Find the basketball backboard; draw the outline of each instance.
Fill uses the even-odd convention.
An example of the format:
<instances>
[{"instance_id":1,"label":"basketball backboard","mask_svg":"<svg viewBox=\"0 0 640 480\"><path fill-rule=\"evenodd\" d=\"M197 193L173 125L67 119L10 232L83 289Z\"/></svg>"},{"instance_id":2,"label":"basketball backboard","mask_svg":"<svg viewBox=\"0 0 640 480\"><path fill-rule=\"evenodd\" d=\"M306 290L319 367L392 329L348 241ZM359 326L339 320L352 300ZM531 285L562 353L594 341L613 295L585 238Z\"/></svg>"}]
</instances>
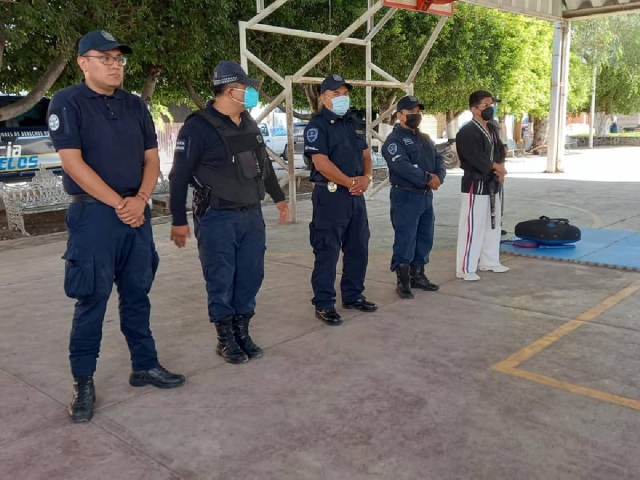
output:
<instances>
[{"instance_id":1,"label":"basketball backboard","mask_svg":"<svg viewBox=\"0 0 640 480\"><path fill-rule=\"evenodd\" d=\"M432 4L425 10L423 11L424 5L428 3L423 0L384 0L384 4L385 6L425 12L438 15L453 16L453 3L443 4Z\"/></svg>"}]
</instances>

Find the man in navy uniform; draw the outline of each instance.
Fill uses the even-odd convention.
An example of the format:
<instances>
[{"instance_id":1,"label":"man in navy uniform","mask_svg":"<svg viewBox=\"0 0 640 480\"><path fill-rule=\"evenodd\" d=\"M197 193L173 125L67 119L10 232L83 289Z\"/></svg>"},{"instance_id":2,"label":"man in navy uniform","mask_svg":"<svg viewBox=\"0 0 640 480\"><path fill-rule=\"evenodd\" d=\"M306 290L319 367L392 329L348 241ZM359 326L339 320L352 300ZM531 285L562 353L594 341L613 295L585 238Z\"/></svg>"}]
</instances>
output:
<instances>
[{"instance_id":1,"label":"man in navy uniform","mask_svg":"<svg viewBox=\"0 0 640 480\"><path fill-rule=\"evenodd\" d=\"M372 312L378 307L362 295L368 259L368 243L370 236L364 193L372 182L372 160L366 141L364 126L348 113L350 85L341 76L333 74L325 78L321 85L321 101L324 108L311 119L305 129L304 153L313 161L309 180L315 184L312 195L313 215L310 225L310 242L315 255L315 262L312 275L313 299L317 318L329 326L341 325L342 319L335 309L335 289L336 267L341 249L343 253L343 269L341 283L342 304L344 308Z\"/></svg>"},{"instance_id":2,"label":"man in navy uniform","mask_svg":"<svg viewBox=\"0 0 640 480\"><path fill-rule=\"evenodd\" d=\"M213 81L214 100L208 102L206 107L188 117L178 135L170 178L172 223L171 238L178 247L183 247L190 233L185 210L188 185L194 185L194 223L200 258L207 289L209 320L216 326L218 341L216 351L227 363L240 364L262 356L263 352L249 336L249 322L255 313L256 297L264 277L264 258L266 246L265 227L260 203L266 191L273 199L280 212L280 223L287 222L288 207L269 158L258 126L248 111L258 104L257 81L248 77L239 64L224 60L215 67Z\"/></svg>"},{"instance_id":3,"label":"man in navy uniform","mask_svg":"<svg viewBox=\"0 0 640 480\"><path fill-rule=\"evenodd\" d=\"M446 175L446 167L429 136L420 132L418 128L421 122L423 106L415 96L405 96L397 103L397 113L398 123L383 145L382 150L383 155L388 164L391 187L390 198L392 224L395 232L391 270L396 272L397 278L396 291L401 298L414 298L411 288L416 288L428 291L436 291L439 287L431 282L425 275L424 269L433 245L435 218L433 207L433 191L438 189L443 182Z\"/></svg>"},{"instance_id":4,"label":"man in navy uniform","mask_svg":"<svg viewBox=\"0 0 640 480\"><path fill-rule=\"evenodd\" d=\"M149 111L141 98L120 89L126 61L124 55L133 51L105 31L92 31L79 41L77 63L84 74L84 81L55 93L49 107L48 122L51 139L62 160L64 188L72 200L66 219L69 236L67 243L64 286L66 295L76 300L70 343L70 360L74 383L74 396L68 410L74 422L91 420L95 398L93 378L100 346L104 316L114 282L118 288L121 328L131 353L132 371L129 382L132 386L153 385L160 388L170 388L182 385L185 380L184 376L171 373L159 365L154 340L149 326L150 314L149 294L159 261L153 240L148 203L159 175L159 160L155 130Z\"/></svg>"}]
</instances>

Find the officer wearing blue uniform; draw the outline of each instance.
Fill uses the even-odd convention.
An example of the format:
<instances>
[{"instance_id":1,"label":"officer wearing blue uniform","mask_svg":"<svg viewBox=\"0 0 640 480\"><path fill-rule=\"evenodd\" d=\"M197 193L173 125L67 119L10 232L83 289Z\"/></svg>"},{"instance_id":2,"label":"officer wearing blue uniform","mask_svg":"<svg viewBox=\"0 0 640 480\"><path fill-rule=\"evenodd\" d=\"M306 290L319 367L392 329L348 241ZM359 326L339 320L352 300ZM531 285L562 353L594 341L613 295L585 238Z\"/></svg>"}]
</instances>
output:
<instances>
[{"instance_id":1,"label":"officer wearing blue uniform","mask_svg":"<svg viewBox=\"0 0 640 480\"><path fill-rule=\"evenodd\" d=\"M66 219L68 231L64 286L66 295L76 300L70 343L70 360L74 383L74 396L68 410L74 422L88 421L92 418L95 393L93 378L100 346L104 316L114 282L118 289L121 328L129 347L133 370L128 381L133 386L153 385L160 388L170 388L182 385L185 380L184 376L170 373L159 364L154 341L149 325L150 315L149 293L159 262L153 240L148 200L156 184L159 172L159 159L154 126L146 105L140 98L118 88L122 83L126 59L123 55L132 51L105 31L92 31L79 41L77 63L84 73L84 81L55 93L49 107L48 122L51 139L62 160L64 188L72 200Z\"/></svg>"},{"instance_id":2,"label":"officer wearing blue uniform","mask_svg":"<svg viewBox=\"0 0 640 480\"><path fill-rule=\"evenodd\" d=\"M420 132L418 128L422 118L423 105L413 96L405 96L397 104L397 117L399 122L384 143L382 151L389 168L389 179L392 186L390 194L391 219L395 234L391 264L391 271L395 271L397 276L397 286L396 291L401 298L413 298L412 287L428 291L436 291L439 287L429 281L424 272L433 244L435 219L433 207L433 192L444 182L446 167L429 136Z\"/></svg>"},{"instance_id":3,"label":"officer wearing blue uniform","mask_svg":"<svg viewBox=\"0 0 640 480\"><path fill-rule=\"evenodd\" d=\"M335 309L335 289L336 267L340 252L343 251L343 268L341 284L342 303L344 308L371 312L377 310L377 305L369 301L362 295L368 259L368 243L370 236L365 199L363 195L372 181L372 163L363 125L348 113L350 85L340 75L329 75L321 84L321 101L324 108L311 119L305 129L304 153L313 161L309 180L315 184L312 195L313 215L310 225L310 242L316 257L312 274L313 300L317 318L329 326L340 325L343 321Z\"/></svg>"},{"instance_id":4,"label":"officer wearing blue uniform","mask_svg":"<svg viewBox=\"0 0 640 480\"><path fill-rule=\"evenodd\" d=\"M178 247L183 247L190 233L185 210L186 197L189 184L194 186L194 212L193 217L200 258L207 289L209 320L216 326L218 341L216 351L228 363L239 364L263 355L262 349L255 344L249 335L249 323L255 312L256 296L264 278L264 258L266 246L265 227L260 203L266 191L272 197L280 212L280 222L284 223L288 216L288 207L269 158L258 126L248 111L258 104L257 81L249 78L238 63L224 61L215 66L213 81L214 101L209 101L206 107L188 117L178 135L170 178L172 225L171 238Z\"/></svg>"}]
</instances>

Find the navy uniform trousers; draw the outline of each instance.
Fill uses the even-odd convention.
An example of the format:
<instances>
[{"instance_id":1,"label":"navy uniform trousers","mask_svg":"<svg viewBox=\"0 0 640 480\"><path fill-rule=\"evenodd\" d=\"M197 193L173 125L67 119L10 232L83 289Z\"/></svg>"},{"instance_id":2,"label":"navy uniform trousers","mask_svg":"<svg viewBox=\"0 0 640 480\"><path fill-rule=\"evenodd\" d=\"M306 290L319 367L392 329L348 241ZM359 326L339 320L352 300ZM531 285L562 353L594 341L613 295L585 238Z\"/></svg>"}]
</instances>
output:
<instances>
[{"instance_id":1,"label":"navy uniform trousers","mask_svg":"<svg viewBox=\"0 0 640 480\"><path fill-rule=\"evenodd\" d=\"M393 248L393 254L391 262L391 270L395 271L400 264L410 264L416 266L423 266L429 262L429 255L433 246L435 219L433 207L433 193L429 191L427 195L417 192L407 191L392 187L390 195L391 213L391 220L395 233Z\"/></svg>"},{"instance_id":2,"label":"navy uniform trousers","mask_svg":"<svg viewBox=\"0 0 640 480\"><path fill-rule=\"evenodd\" d=\"M368 245L370 234L365 200L364 196L353 196L342 186L335 192L330 192L326 186L316 185L312 194L313 216L310 225L310 241L315 257L314 267L311 281L314 293L313 303L318 310L334 308L336 293L334 286L336 277L336 267L341 249L343 253L343 269L341 283L342 303L352 303L358 301L362 296L368 260Z\"/></svg>"},{"instance_id":3,"label":"navy uniform trousers","mask_svg":"<svg viewBox=\"0 0 640 480\"><path fill-rule=\"evenodd\" d=\"M210 321L214 323L236 315L253 315L256 304L256 297L264 277L264 259L266 247L265 225L260 204L241 210L217 210L210 208L201 216L194 216L194 229L198 243L199 255L205 280L208 297L208 310Z\"/></svg>"},{"instance_id":4,"label":"navy uniform trousers","mask_svg":"<svg viewBox=\"0 0 640 480\"><path fill-rule=\"evenodd\" d=\"M87 376L95 373L102 335L102 327L108 301L115 281L119 295L120 327L129 347L133 370L148 370L158 367L157 353L149 324L150 318L150 302L148 297L159 262L152 235L149 208L145 210L146 221L140 228L132 228L121 221L112 207L96 201L71 203L66 216L67 228L69 233L66 253L62 258L66 260L64 286L66 295L76 300L70 339L70 358L72 374L76 376Z\"/></svg>"}]
</instances>

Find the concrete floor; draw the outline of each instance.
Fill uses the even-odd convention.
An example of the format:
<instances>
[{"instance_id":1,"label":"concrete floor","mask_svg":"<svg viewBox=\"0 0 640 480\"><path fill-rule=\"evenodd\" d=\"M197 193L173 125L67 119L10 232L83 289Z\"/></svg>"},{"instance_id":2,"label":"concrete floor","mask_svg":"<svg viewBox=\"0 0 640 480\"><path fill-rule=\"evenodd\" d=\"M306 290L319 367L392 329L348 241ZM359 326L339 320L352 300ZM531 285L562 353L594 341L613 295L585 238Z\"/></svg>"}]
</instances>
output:
<instances>
[{"instance_id":1,"label":"concrete floor","mask_svg":"<svg viewBox=\"0 0 640 480\"><path fill-rule=\"evenodd\" d=\"M70 425L65 414L71 391L66 348L73 302L64 296L62 286L64 239L61 235L0 244L0 479L347 479L640 479L640 355L640 273L505 256L502 261L513 269L506 274L484 274L481 282L456 281L454 271L459 177L452 173L436 196L437 222L436 244L427 274L443 287L436 293L419 292L414 300L401 300L394 294L394 278L388 267L393 236L388 217L388 190L368 201L372 234L366 296L381 305L374 315L344 311L345 324L338 328L325 327L313 317L309 279L313 260L308 243L309 201L299 203L299 224L278 226L274 206L265 207L268 241L265 282L259 296L253 336L266 350L265 358L240 366L227 365L214 354L214 330L207 322L205 293L194 242L181 251L169 243L167 223L154 227L161 264L152 293L152 325L163 365L188 376L187 384L178 390L134 389L128 385L129 355L118 327L116 298L112 298L104 328L103 350L96 375L98 413L90 424ZM576 225L639 231L637 149L615 149L575 153L567 158L567 175L542 176L543 159L511 163L506 195L508 231L519 221L542 215L569 217ZM608 171L601 172L602 159L607 159Z\"/></svg>"}]
</instances>

